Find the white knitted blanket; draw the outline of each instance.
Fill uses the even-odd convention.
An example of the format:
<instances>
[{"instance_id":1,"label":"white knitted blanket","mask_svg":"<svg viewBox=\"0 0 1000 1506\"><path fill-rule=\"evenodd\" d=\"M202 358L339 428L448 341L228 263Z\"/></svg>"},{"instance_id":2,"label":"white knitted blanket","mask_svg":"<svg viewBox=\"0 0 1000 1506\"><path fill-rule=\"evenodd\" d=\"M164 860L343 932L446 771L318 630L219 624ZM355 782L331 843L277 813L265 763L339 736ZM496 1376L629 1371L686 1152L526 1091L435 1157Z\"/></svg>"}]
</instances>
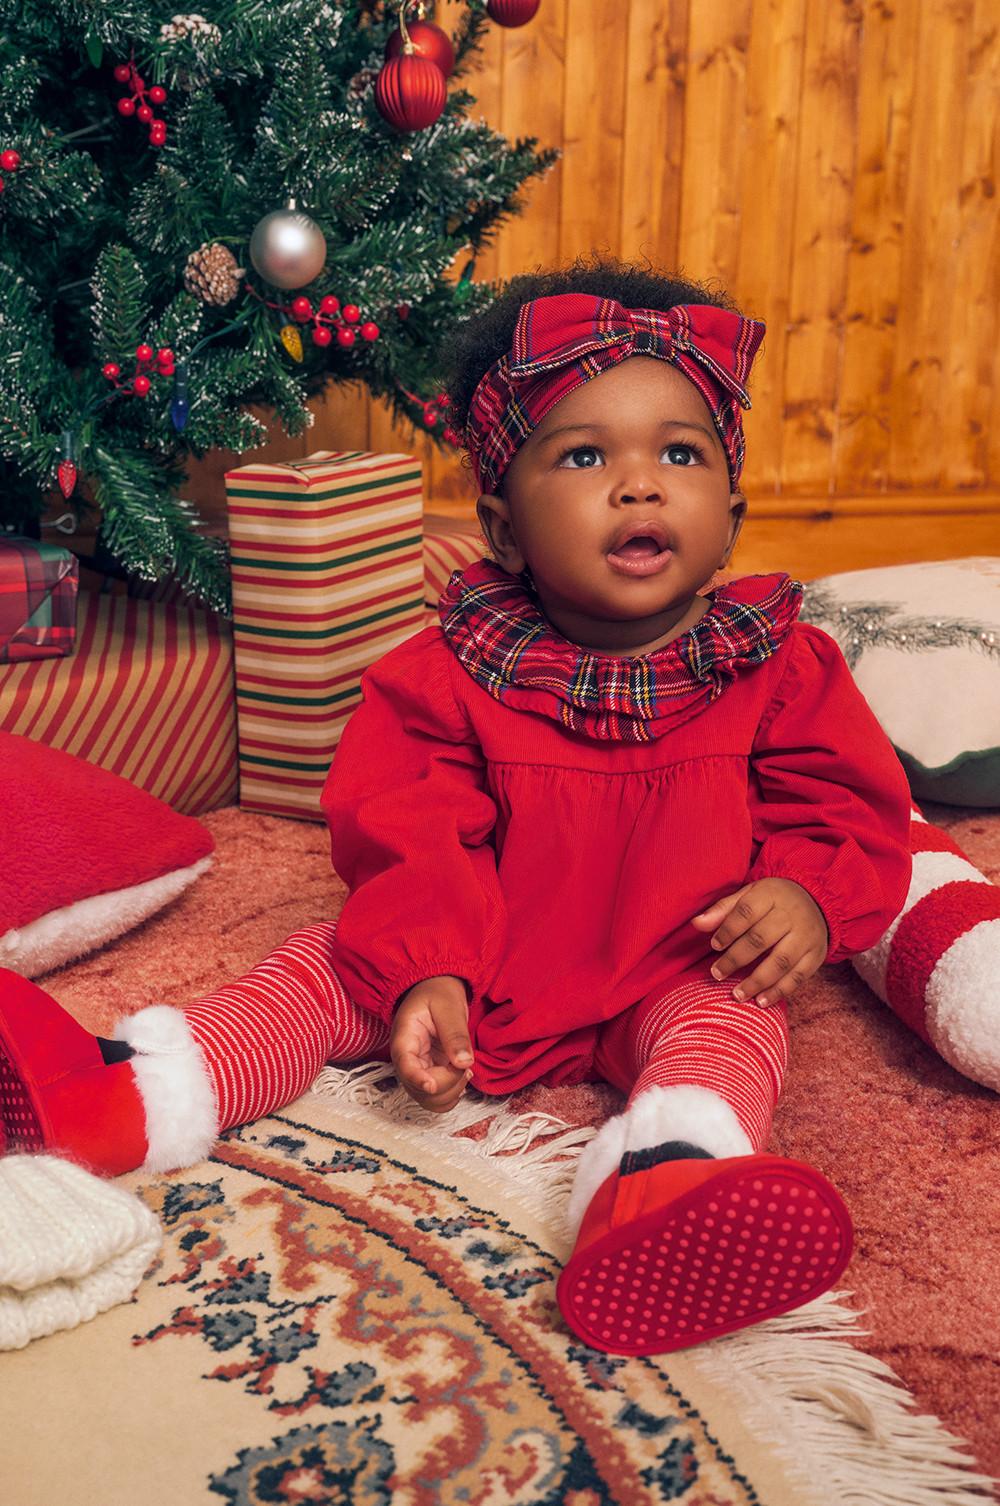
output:
<instances>
[{"instance_id":1,"label":"white knitted blanket","mask_svg":"<svg viewBox=\"0 0 1000 1506\"><path fill-rule=\"evenodd\" d=\"M77 1325L131 1297L161 1245L163 1233L155 1214L132 1192L89 1173L73 1163L48 1154L0 1156L0 1350L20 1349L38 1337Z\"/></svg>"}]
</instances>

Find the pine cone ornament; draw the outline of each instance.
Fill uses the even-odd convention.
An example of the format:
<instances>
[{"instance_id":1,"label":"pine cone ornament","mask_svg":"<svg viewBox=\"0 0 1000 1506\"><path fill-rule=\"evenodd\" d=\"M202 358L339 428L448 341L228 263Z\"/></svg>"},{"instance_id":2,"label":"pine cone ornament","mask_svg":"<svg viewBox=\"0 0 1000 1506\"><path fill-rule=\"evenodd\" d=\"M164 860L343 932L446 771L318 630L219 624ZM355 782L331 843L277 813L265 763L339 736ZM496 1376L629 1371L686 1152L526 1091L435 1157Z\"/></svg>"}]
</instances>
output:
<instances>
[{"instance_id":1,"label":"pine cone ornament","mask_svg":"<svg viewBox=\"0 0 1000 1506\"><path fill-rule=\"evenodd\" d=\"M370 91L379 75L379 68L371 67L362 67L349 81L347 88L347 96L350 101L359 100Z\"/></svg>"},{"instance_id":2,"label":"pine cone ornament","mask_svg":"<svg viewBox=\"0 0 1000 1506\"><path fill-rule=\"evenodd\" d=\"M208 304L220 307L227 304L237 295L245 269L237 265L235 258L228 248L219 243L206 243L190 254L185 267L184 278L185 288Z\"/></svg>"}]
</instances>

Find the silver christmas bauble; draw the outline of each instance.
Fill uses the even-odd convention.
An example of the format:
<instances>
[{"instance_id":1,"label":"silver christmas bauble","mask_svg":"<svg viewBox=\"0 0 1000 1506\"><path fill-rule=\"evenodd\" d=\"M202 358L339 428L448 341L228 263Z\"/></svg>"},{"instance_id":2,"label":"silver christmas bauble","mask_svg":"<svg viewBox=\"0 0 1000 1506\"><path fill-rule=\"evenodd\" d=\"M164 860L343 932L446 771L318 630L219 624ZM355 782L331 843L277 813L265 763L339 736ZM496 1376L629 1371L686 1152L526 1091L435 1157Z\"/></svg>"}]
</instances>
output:
<instances>
[{"instance_id":1,"label":"silver christmas bauble","mask_svg":"<svg viewBox=\"0 0 1000 1506\"><path fill-rule=\"evenodd\" d=\"M326 240L317 224L306 214L298 210L291 204L288 208L272 212L262 218L252 232L249 249L251 262L261 277L280 289L291 289L305 286L317 277L325 265L327 252Z\"/></svg>"}]
</instances>

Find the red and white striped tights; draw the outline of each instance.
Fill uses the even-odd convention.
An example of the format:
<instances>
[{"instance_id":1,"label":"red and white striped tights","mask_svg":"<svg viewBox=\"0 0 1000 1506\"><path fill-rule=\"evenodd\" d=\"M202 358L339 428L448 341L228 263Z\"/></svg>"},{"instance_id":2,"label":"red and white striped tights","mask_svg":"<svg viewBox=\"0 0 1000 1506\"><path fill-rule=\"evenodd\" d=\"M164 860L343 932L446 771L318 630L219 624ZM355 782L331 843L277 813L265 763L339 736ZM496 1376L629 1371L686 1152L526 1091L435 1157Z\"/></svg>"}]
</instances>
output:
<instances>
[{"instance_id":1,"label":"red and white striped tights","mask_svg":"<svg viewBox=\"0 0 1000 1506\"><path fill-rule=\"evenodd\" d=\"M328 960L336 923L328 921L293 934L247 974L185 1010L185 1016L204 1057L219 1107L219 1129L256 1120L304 1093L325 1063L389 1059L389 1029L383 1022L352 1002ZM784 1005L763 1009L731 1000L731 985L686 972L671 983L666 993L656 991L603 1026L595 1055L595 1073L629 1095L629 1104L650 1085L692 1084L713 1090L731 1106L755 1150L765 1146L787 1059L787 1026Z\"/></svg>"}]
</instances>

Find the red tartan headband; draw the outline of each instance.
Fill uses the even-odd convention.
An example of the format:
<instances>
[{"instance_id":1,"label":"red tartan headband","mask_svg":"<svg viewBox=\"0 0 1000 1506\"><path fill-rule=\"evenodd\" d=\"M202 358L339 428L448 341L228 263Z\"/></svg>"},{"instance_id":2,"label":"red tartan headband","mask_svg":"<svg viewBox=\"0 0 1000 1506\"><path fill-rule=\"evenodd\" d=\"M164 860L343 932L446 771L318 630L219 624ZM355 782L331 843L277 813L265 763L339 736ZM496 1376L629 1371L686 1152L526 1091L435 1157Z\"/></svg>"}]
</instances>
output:
<instances>
[{"instance_id":1,"label":"red tartan headband","mask_svg":"<svg viewBox=\"0 0 1000 1506\"><path fill-rule=\"evenodd\" d=\"M615 300L581 292L541 297L521 305L511 351L500 358L481 379L472 396L464 437L481 493L494 493L514 455L551 408L578 386L634 355L648 355L669 361L695 384L707 404L725 450L732 488L737 487L745 449L740 407L752 407L744 385L766 328L763 322L708 304L679 304L664 312L652 309L627 309Z\"/></svg>"}]
</instances>

